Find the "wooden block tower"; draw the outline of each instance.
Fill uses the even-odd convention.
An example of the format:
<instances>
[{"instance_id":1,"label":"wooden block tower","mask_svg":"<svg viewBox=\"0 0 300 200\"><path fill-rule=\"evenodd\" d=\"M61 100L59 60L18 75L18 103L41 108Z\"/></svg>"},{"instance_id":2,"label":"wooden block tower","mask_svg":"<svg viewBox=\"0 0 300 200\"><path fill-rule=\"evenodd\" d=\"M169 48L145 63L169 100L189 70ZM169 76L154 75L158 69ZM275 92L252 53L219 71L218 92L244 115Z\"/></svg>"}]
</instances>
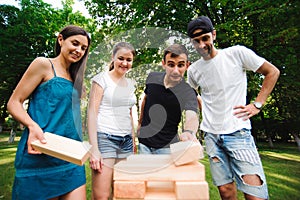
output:
<instances>
[{"instance_id":1,"label":"wooden block tower","mask_svg":"<svg viewBox=\"0 0 300 200\"><path fill-rule=\"evenodd\" d=\"M188 141L190 142L179 142L171 145L171 154L159 155L138 154L129 156L127 159L118 163L114 166L114 200L193 200L208 200L209 198L208 184L205 180L205 172L204 165L198 162L203 156L203 150L201 145L197 143Z\"/></svg>"}]
</instances>

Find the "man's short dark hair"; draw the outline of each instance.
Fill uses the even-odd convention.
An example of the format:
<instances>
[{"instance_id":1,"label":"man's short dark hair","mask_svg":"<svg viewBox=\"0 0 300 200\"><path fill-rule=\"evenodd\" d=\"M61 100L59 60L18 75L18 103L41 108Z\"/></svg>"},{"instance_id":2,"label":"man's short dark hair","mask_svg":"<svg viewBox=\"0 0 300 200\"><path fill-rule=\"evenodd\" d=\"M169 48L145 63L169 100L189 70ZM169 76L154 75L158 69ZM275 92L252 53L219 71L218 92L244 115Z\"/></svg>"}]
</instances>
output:
<instances>
[{"instance_id":1,"label":"man's short dark hair","mask_svg":"<svg viewBox=\"0 0 300 200\"><path fill-rule=\"evenodd\" d=\"M177 57L181 54L185 54L187 57L188 60L188 51L184 45L180 44L175 44L168 46L164 51L163 60L166 61L165 58L166 60L166 55L170 53L171 53L171 57L174 58L172 57Z\"/></svg>"}]
</instances>

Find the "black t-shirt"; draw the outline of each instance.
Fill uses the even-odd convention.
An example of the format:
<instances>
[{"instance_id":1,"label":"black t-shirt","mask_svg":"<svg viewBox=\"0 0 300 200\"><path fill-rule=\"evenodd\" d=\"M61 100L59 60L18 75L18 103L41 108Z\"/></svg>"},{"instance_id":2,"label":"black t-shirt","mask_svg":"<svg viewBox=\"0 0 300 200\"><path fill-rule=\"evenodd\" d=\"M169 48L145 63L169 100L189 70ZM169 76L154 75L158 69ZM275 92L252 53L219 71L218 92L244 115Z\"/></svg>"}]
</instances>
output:
<instances>
[{"instance_id":1,"label":"black t-shirt","mask_svg":"<svg viewBox=\"0 0 300 200\"><path fill-rule=\"evenodd\" d=\"M165 73L157 72L151 72L147 78L146 83L145 93L147 96L145 104L143 113L143 117L139 137L138 135L139 142L149 147L158 148L169 147L170 144L174 143L179 141L178 134L178 125L180 122L183 109L184 110L191 110L197 112L198 107L196 91L187 84L183 79L180 83L173 87L169 88L165 88L164 81Z\"/></svg>"}]
</instances>

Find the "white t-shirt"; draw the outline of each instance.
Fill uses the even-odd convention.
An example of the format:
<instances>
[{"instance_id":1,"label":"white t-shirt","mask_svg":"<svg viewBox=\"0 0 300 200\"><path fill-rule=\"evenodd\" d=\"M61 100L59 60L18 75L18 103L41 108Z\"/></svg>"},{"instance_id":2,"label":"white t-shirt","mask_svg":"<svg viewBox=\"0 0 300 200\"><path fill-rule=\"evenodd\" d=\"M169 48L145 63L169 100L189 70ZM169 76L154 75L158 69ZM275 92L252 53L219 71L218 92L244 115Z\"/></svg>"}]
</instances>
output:
<instances>
[{"instance_id":1,"label":"white t-shirt","mask_svg":"<svg viewBox=\"0 0 300 200\"><path fill-rule=\"evenodd\" d=\"M136 98L134 93L135 89L135 81L131 79L126 78L126 84L121 85L116 83L112 80L107 72L101 72L91 79L102 87L104 91L101 103L98 111L97 124L97 131L111 134L120 136L124 136L132 133L132 127L130 114L130 110L136 102Z\"/></svg>"},{"instance_id":2,"label":"white t-shirt","mask_svg":"<svg viewBox=\"0 0 300 200\"><path fill-rule=\"evenodd\" d=\"M218 50L218 54L213 58L209 60L200 59L191 65L188 69L188 83L196 89L200 86L202 103L202 117L203 119L200 126L201 130L216 134L228 134L243 128L251 128L250 120L244 121L240 118L235 117L233 114L233 107L239 105L246 105L247 81L246 70L251 70L255 72L265 61L265 59L256 55L253 51L243 46L236 45L222 50Z\"/></svg>"}]
</instances>

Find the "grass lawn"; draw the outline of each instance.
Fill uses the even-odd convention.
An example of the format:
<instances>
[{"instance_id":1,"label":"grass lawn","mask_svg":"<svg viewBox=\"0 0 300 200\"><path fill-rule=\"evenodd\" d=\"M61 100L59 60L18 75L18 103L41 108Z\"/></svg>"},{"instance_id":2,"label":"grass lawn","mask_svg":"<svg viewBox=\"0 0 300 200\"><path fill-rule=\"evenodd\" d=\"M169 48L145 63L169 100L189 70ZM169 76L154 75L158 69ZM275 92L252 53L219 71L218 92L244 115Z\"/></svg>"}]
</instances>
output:
<instances>
[{"instance_id":1,"label":"grass lawn","mask_svg":"<svg viewBox=\"0 0 300 200\"><path fill-rule=\"evenodd\" d=\"M269 148L267 144L259 143L258 146L259 152L261 156L265 172L268 184L270 199L273 200L280 200L284 199L289 200L300 200L300 153L295 144L275 144L275 148ZM13 144L8 144L9 133L0 133L0 200L10 200L14 174L14 158L19 138L18 134ZM215 200L220 199L217 189L211 182L211 176L209 170L209 162L207 156L202 160L200 162L205 165L206 173L206 179L209 185L210 200ZM88 165L86 165L87 175L87 191L88 199L90 199L91 189L91 174ZM238 199L243 199L243 194L238 192Z\"/></svg>"}]
</instances>

